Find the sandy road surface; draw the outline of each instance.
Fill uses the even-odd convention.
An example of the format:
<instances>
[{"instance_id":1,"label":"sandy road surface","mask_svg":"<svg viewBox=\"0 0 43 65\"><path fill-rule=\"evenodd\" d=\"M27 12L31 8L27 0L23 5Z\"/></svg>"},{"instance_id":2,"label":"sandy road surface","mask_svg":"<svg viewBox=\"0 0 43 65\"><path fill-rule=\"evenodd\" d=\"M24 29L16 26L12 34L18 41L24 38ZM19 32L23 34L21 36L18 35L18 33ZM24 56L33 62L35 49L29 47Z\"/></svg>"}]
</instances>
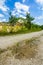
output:
<instances>
[{"instance_id":1,"label":"sandy road surface","mask_svg":"<svg viewBox=\"0 0 43 65\"><path fill-rule=\"evenodd\" d=\"M0 42L2 42L2 44L0 43L0 48L2 48L2 47L5 48L5 46L7 47L9 45L9 46L15 43L13 43L12 42L17 42L25 39L31 39L32 37L38 37L38 39L34 41L35 44L37 42L38 45L38 48L37 49L35 49L37 51L37 53L34 58L24 58L24 59L17 59L15 58L15 55L12 55L12 53L10 52L10 50L4 52L2 54L0 54L0 65L43 65L43 31L40 31L40 32L29 33L29 34L22 34L22 35L17 35L15 36L14 34L13 36L5 36L5 37L0 37ZM41 35L41 36L40 35ZM40 36L40 37L39 37ZM2 39L3 39L3 40ZM5 43L6 42L6 43ZM10 42L10 43L9 43Z\"/></svg>"},{"instance_id":2,"label":"sandy road surface","mask_svg":"<svg viewBox=\"0 0 43 65\"><path fill-rule=\"evenodd\" d=\"M37 37L43 34L43 29L42 31L29 33L25 34L14 35L10 36L4 36L0 37L0 48L7 48L9 46L13 45L13 44L26 39L31 39L33 37Z\"/></svg>"}]
</instances>

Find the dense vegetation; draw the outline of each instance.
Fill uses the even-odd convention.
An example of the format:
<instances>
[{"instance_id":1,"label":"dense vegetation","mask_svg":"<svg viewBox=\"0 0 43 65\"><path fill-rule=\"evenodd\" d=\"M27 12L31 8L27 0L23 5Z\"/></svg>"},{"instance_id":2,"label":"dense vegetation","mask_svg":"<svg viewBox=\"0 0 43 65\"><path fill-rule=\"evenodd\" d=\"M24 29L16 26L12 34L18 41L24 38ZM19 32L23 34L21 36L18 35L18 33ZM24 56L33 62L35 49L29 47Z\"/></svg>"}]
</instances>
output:
<instances>
[{"instance_id":1,"label":"dense vegetation","mask_svg":"<svg viewBox=\"0 0 43 65\"><path fill-rule=\"evenodd\" d=\"M35 30L33 31L40 29L38 30L43 29L43 25L39 26L41 25L39 25L31 22L35 19L32 17L31 17L30 13L26 13L26 18L25 19L20 17L12 16L10 12L9 23L13 26L19 21L17 20L22 20L18 23L22 24L22 26L24 26L29 30ZM22 23L22 21L23 21L23 22Z\"/></svg>"},{"instance_id":2,"label":"dense vegetation","mask_svg":"<svg viewBox=\"0 0 43 65\"><path fill-rule=\"evenodd\" d=\"M39 31L43 29L43 25L41 25L41 26L33 23L31 22L35 19L32 17L31 16L29 13L26 13L26 18L18 17L12 15L10 11L9 15L9 19L8 23L4 23L4 25L1 25L0 28L0 35L15 34L22 33L27 33L35 31Z\"/></svg>"}]
</instances>

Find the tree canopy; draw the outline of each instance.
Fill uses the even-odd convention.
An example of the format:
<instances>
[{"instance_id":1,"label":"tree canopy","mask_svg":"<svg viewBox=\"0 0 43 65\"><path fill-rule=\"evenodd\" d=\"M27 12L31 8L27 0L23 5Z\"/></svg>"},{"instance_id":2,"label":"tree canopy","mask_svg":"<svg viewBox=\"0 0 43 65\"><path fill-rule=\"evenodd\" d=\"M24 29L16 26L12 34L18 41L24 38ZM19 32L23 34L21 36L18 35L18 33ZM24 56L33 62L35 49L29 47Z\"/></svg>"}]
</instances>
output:
<instances>
[{"instance_id":1,"label":"tree canopy","mask_svg":"<svg viewBox=\"0 0 43 65\"><path fill-rule=\"evenodd\" d=\"M25 23L26 22L25 26L29 29L31 28L31 21L35 20L33 19L35 18L31 17L29 13L26 14L26 19L20 17L16 18L18 17L12 15L10 11L9 16L9 22L12 26L13 25L20 19L22 19ZM25 21L25 20L26 20L27 21Z\"/></svg>"},{"instance_id":2,"label":"tree canopy","mask_svg":"<svg viewBox=\"0 0 43 65\"><path fill-rule=\"evenodd\" d=\"M33 19L35 18L31 17L29 13L27 13L26 16L27 25L26 25L30 30L31 26L31 21L35 20Z\"/></svg>"},{"instance_id":3,"label":"tree canopy","mask_svg":"<svg viewBox=\"0 0 43 65\"><path fill-rule=\"evenodd\" d=\"M18 18L17 17L12 15L10 11L9 15L10 17L9 18L9 22L12 26L13 25L17 22Z\"/></svg>"}]
</instances>

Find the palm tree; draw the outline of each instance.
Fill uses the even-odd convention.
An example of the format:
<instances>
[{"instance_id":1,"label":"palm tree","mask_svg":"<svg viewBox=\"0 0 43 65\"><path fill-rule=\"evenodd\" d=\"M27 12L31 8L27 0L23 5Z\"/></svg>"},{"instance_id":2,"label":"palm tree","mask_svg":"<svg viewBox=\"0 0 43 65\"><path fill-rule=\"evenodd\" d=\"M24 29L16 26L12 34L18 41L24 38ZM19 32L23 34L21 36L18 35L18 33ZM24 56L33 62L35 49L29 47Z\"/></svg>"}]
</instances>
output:
<instances>
[{"instance_id":1,"label":"palm tree","mask_svg":"<svg viewBox=\"0 0 43 65\"><path fill-rule=\"evenodd\" d=\"M32 18L28 12L26 15L26 22L27 20L26 25L29 30L31 27L31 21L35 20L34 19L33 16Z\"/></svg>"},{"instance_id":2,"label":"palm tree","mask_svg":"<svg viewBox=\"0 0 43 65\"><path fill-rule=\"evenodd\" d=\"M14 26L16 23L18 19L17 17L12 15L10 11L9 16L10 16L9 19L9 23Z\"/></svg>"}]
</instances>

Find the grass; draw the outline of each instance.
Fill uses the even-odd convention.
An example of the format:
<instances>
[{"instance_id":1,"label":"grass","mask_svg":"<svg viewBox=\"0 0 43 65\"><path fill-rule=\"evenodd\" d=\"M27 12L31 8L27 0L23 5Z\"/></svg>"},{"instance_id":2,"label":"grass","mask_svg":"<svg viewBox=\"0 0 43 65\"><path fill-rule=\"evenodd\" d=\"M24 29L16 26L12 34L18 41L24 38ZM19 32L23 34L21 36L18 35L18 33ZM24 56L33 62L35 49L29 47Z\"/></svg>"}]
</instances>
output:
<instances>
[{"instance_id":1,"label":"grass","mask_svg":"<svg viewBox=\"0 0 43 65\"><path fill-rule=\"evenodd\" d=\"M0 47L0 54L4 53L4 52L8 50L4 49L1 49Z\"/></svg>"},{"instance_id":2,"label":"grass","mask_svg":"<svg viewBox=\"0 0 43 65\"><path fill-rule=\"evenodd\" d=\"M22 31L14 32L9 32L11 33L4 32L0 32L0 36L8 36L12 35L23 34L34 32L40 31L42 30L20 30Z\"/></svg>"},{"instance_id":3,"label":"grass","mask_svg":"<svg viewBox=\"0 0 43 65\"><path fill-rule=\"evenodd\" d=\"M35 29L37 28L33 29L35 28L28 29L24 26L3 26L1 27L0 28L0 36L6 36L10 35L23 34L33 32L40 31L42 29L40 28L39 28Z\"/></svg>"}]
</instances>

